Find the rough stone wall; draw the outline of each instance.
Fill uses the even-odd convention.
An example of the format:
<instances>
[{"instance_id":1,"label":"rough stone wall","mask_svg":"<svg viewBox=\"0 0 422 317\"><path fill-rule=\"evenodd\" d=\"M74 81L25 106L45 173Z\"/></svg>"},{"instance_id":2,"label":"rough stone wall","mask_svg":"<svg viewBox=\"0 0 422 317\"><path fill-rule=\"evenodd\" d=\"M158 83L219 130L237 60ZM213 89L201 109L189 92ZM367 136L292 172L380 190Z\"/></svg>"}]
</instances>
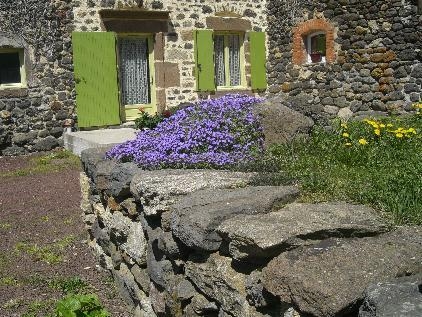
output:
<instances>
[{"instance_id":1,"label":"rough stone wall","mask_svg":"<svg viewBox=\"0 0 422 317\"><path fill-rule=\"evenodd\" d=\"M0 155L17 155L29 152L49 150L61 144L64 120L73 118L74 106L74 86L72 68L71 43L70 34L72 27L73 14L71 0L57 1L47 1L25 0L11 1L1 0L0 5L0 47L8 47L23 48L25 57L26 87L22 88L9 88L0 90Z\"/></svg>"},{"instance_id":2,"label":"rough stone wall","mask_svg":"<svg viewBox=\"0 0 422 317\"><path fill-rule=\"evenodd\" d=\"M340 1L322 0L313 1L307 0L276 0L267 2L269 50L268 64L269 90L270 95L278 95L290 102L290 106L310 115L315 119L331 118L336 116L347 117L361 114L368 115L380 112L411 110L411 105L422 99L422 17L418 11L417 2L405 0L381 0L367 1L345 0ZM300 53L294 42L294 31L313 19L334 26L334 58L333 62L327 57L327 64L300 64Z\"/></svg>"},{"instance_id":3,"label":"rough stone wall","mask_svg":"<svg viewBox=\"0 0 422 317\"><path fill-rule=\"evenodd\" d=\"M147 1L114 1L92 0L84 1L77 1L74 10L76 31L104 31L98 11L102 9L135 8L139 6L148 10L170 11L170 31L164 35L163 50L164 54L156 56L163 61L163 65L158 65L167 78L160 81L157 71L158 69L156 63L157 97L158 110L174 106L183 102L194 101L201 97L195 91L194 60L194 51L193 30L210 28L205 19L220 12L228 12L251 22L252 31L266 31L266 0L255 1L251 0L236 1L232 0L221 2L217 1L179 0Z\"/></svg>"},{"instance_id":4,"label":"rough stone wall","mask_svg":"<svg viewBox=\"0 0 422 317\"><path fill-rule=\"evenodd\" d=\"M422 283L421 267L422 228L418 227L406 227L389 232L390 228L372 208L340 202L315 204L295 203L300 191L294 186L255 186L256 174L221 170L165 170L147 171L130 162L122 163L104 159L105 149L83 150L81 157L85 173L81 173L82 208L91 246L95 251L102 267L111 273L124 299L132 310L135 317L173 316L246 317L357 316L363 292L369 285L375 284L367 294L374 294L380 282L393 280L400 275L413 275L405 295L396 295L394 290L382 290L383 296L375 300L370 296L358 317L364 317L372 307L394 298L395 302L386 310L405 311L405 315L418 316L422 313L420 287ZM392 313L375 316L401 315Z\"/></svg>"}]
</instances>

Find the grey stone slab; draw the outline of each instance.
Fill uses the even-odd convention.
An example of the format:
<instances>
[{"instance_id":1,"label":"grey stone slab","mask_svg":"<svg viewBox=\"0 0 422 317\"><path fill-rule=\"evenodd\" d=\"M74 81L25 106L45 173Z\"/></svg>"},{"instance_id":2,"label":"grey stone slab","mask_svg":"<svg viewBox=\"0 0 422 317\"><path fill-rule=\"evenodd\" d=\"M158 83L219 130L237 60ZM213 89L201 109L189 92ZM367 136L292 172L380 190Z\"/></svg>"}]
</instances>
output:
<instances>
[{"instance_id":1,"label":"grey stone slab","mask_svg":"<svg viewBox=\"0 0 422 317\"><path fill-rule=\"evenodd\" d=\"M360 205L354 205L341 202L331 203L312 204L298 203L290 204L277 211L262 215L244 215L234 217L223 222L216 230L229 245L229 251L233 258L240 260L244 259L267 258L273 257L288 249L330 237L337 237L370 236L387 231L387 227L376 212L372 208Z\"/></svg>"},{"instance_id":2,"label":"grey stone slab","mask_svg":"<svg viewBox=\"0 0 422 317\"><path fill-rule=\"evenodd\" d=\"M66 133L63 134L64 142L64 147L72 152L80 157L82 151L93 148L100 148L105 146L109 146L121 143L135 138L137 130L130 128L121 128L117 129L104 129L88 131L82 131Z\"/></svg>"},{"instance_id":3,"label":"grey stone slab","mask_svg":"<svg viewBox=\"0 0 422 317\"><path fill-rule=\"evenodd\" d=\"M299 194L299 190L295 187L291 186L260 186L232 189L202 190L183 197L179 202L172 206L172 222L171 226L173 234L187 246L194 249L205 251L215 251L219 249L222 241L221 237L215 230L223 221L228 219L237 215L258 214L267 213L277 206L292 202Z\"/></svg>"},{"instance_id":4,"label":"grey stone slab","mask_svg":"<svg viewBox=\"0 0 422 317\"><path fill-rule=\"evenodd\" d=\"M399 278L386 282L382 282L371 285L366 290L364 295L365 299L359 311L359 317L418 317L422 316L422 274Z\"/></svg>"},{"instance_id":5,"label":"grey stone slab","mask_svg":"<svg viewBox=\"0 0 422 317\"><path fill-rule=\"evenodd\" d=\"M324 240L316 245L298 248L284 253L273 259L263 271L263 285L268 291L277 296L283 301L291 303L301 311L319 317L329 317L349 313L362 298L362 294L370 284L387 281L397 276L421 272L422 268L422 227L402 227L395 231L372 237L345 239L336 238Z\"/></svg>"},{"instance_id":6,"label":"grey stone slab","mask_svg":"<svg viewBox=\"0 0 422 317\"><path fill-rule=\"evenodd\" d=\"M143 206L143 211L147 216L159 214L169 210L169 206L173 204L181 196L203 189L231 188L244 187L250 183L255 173L247 173L219 170L179 170L165 169L167 170L143 171L135 175L131 183L130 188L133 195Z\"/></svg>"}]
</instances>

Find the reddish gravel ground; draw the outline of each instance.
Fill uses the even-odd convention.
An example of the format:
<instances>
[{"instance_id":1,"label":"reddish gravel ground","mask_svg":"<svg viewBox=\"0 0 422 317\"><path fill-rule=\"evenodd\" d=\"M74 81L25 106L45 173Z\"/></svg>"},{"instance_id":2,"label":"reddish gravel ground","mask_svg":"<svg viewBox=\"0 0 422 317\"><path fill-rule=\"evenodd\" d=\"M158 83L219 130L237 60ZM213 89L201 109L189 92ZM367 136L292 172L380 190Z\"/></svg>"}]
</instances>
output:
<instances>
[{"instance_id":1,"label":"reddish gravel ground","mask_svg":"<svg viewBox=\"0 0 422 317\"><path fill-rule=\"evenodd\" d=\"M53 316L55 305L69 290L82 288L83 292L96 294L112 316L123 317L130 316L122 300L117 294L108 274L98 270L93 253L86 243L87 234L84 228L79 207L80 201L79 176L80 170L74 159L63 158L49 161L44 167L43 171L26 172L34 166L34 156L0 157L0 317L19 316L24 317Z\"/></svg>"}]
</instances>

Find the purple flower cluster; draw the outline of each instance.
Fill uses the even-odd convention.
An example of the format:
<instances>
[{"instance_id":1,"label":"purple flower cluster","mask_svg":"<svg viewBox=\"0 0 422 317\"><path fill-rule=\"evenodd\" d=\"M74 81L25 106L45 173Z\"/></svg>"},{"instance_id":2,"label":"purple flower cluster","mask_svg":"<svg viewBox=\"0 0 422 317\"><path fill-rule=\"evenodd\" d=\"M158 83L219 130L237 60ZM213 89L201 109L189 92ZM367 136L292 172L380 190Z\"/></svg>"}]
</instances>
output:
<instances>
[{"instance_id":1,"label":"purple flower cluster","mask_svg":"<svg viewBox=\"0 0 422 317\"><path fill-rule=\"evenodd\" d=\"M183 108L157 125L156 129L140 131L135 139L116 146L106 153L107 157L125 161L134 161L144 168L149 169L155 169L169 167L178 168L189 167L193 168L206 167L226 167L240 162L251 161L263 148L263 133L257 117L253 112L253 105L262 101L261 99L244 95L231 94L219 98L200 101Z\"/></svg>"}]
</instances>

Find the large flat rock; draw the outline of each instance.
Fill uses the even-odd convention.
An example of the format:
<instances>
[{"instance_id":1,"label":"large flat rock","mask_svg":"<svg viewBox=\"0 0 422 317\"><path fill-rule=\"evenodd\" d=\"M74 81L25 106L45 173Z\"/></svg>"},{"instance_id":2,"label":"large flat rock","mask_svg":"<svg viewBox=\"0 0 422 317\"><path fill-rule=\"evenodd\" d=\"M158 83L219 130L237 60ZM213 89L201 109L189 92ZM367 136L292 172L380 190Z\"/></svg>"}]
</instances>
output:
<instances>
[{"instance_id":1,"label":"large flat rock","mask_svg":"<svg viewBox=\"0 0 422 317\"><path fill-rule=\"evenodd\" d=\"M373 209L365 206L339 202L335 203L307 204L299 203L290 204L276 212L272 212L264 215L244 215L231 218L225 221L216 230L229 245L229 252L234 259L240 260L249 259L254 261L258 258L271 258L286 250L330 237L338 237L369 236L384 232L388 229Z\"/></svg>"},{"instance_id":2,"label":"large flat rock","mask_svg":"<svg viewBox=\"0 0 422 317\"><path fill-rule=\"evenodd\" d=\"M325 240L316 245L298 248L284 253L273 259L263 271L263 285L268 291L277 296L283 301L291 303L302 312L309 313L320 317L335 316L349 311L362 297L363 292L371 284L389 280L397 276L414 273L422 270L422 227L402 227L395 231L373 237L345 239L334 238Z\"/></svg>"},{"instance_id":3,"label":"large flat rock","mask_svg":"<svg viewBox=\"0 0 422 317\"><path fill-rule=\"evenodd\" d=\"M377 283L370 286L365 292L365 300L359 311L359 317L418 317L422 316L422 274L404 277L385 282Z\"/></svg>"},{"instance_id":4,"label":"large flat rock","mask_svg":"<svg viewBox=\"0 0 422 317\"><path fill-rule=\"evenodd\" d=\"M237 215L258 214L267 213L277 206L292 202L299 194L298 188L291 186L259 186L257 187L251 187L232 189L202 190L193 193L184 197L172 206L172 219L171 228L174 235L178 238L186 245L191 248L204 251L215 251L219 249L222 241L221 237L215 230L223 221L228 219Z\"/></svg>"},{"instance_id":5,"label":"large flat rock","mask_svg":"<svg viewBox=\"0 0 422 317\"><path fill-rule=\"evenodd\" d=\"M137 200L142 203L144 212L147 216L159 214L169 210L169 206L171 205L181 196L203 189L235 188L247 186L256 174L254 173L248 173L218 170L179 170L165 169L167 170L142 171L133 177L130 187L132 193Z\"/></svg>"}]
</instances>

